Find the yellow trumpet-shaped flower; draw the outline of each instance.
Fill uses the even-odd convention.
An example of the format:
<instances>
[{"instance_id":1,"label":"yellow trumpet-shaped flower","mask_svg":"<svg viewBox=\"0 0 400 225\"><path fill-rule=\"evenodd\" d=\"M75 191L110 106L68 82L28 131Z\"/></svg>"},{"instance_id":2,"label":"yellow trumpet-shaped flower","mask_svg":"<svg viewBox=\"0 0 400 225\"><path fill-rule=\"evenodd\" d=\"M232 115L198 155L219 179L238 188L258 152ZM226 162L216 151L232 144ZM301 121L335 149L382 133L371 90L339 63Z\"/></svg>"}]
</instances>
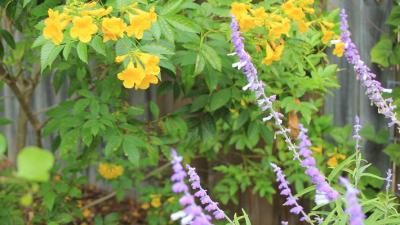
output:
<instances>
[{"instance_id":1,"label":"yellow trumpet-shaped flower","mask_svg":"<svg viewBox=\"0 0 400 225\"><path fill-rule=\"evenodd\" d=\"M84 43L89 43L92 38L93 34L97 33L98 28L97 27L93 22L93 18L89 16L85 16L81 17L74 17L72 23L73 21L73 26L70 31L71 37L80 41Z\"/></svg>"},{"instance_id":2,"label":"yellow trumpet-shaped flower","mask_svg":"<svg viewBox=\"0 0 400 225\"><path fill-rule=\"evenodd\" d=\"M272 44L267 43L266 48L266 56L262 61L263 64L269 65L276 61L279 61L282 55L284 48L284 44L282 41L281 44L278 45Z\"/></svg>"},{"instance_id":3,"label":"yellow trumpet-shaped flower","mask_svg":"<svg viewBox=\"0 0 400 225\"><path fill-rule=\"evenodd\" d=\"M98 173L105 179L109 180L117 178L121 176L122 175L124 170L122 166L113 164L105 163L100 163L98 167Z\"/></svg>"},{"instance_id":4,"label":"yellow trumpet-shaped flower","mask_svg":"<svg viewBox=\"0 0 400 225\"><path fill-rule=\"evenodd\" d=\"M333 54L339 57L342 57L344 53L345 48L345 44L341 41L340 41L336 43L335 46L334 51L333 49Z\"/></svg>"},{"instance_id":5,"label":"yellow trumpet-shaped flower","mask_svg":"<svg viewBox=\"0 0 400 225\"><path fill-rule=\"evenodd\" d=\"M127 26L121 18L113 17L109 18L104 18L102 21L102 31L104 35L103 40L105 42L109 40L118 40L118 39L123 37L124 32Z\"/></svg>"},{"instance_id":6,"label":"yellow trumpet-shaped flower","mask_svg":"<svg viewBox=\"0 0 400 225\"><path fill-rule=\"evenodd\" d=\"M342 154L336 154L332 156L328 159L327 164L330 167L336 167L338 164L338 160L342 160L346 159L346 156Z\"/></svg>"},{"instance_id":7,"label":"yellow trumpet-shaped flower","mask_svg":"<svg viewBox=\"0 0 400 225\"><path fill-rule=\"evenodd\" d=\"M150 29L153 23L156 22L157 18L157 14L155 12L153 6L148 13L140 10L135 11L139 14L135 15L132 15L130 19L130 24L127 28L126 31L128 36L133 36L138 39L142 38L145 31Z\"/></svg>"},{"instance_id":8,"label":"yellow trumpet-shaped flower","mask_svg":"<svg viewBox=\"0 0 400 225\"><path fill-rule=\"evenodd\" d=\"M125 70L117 74L118 79L123 81L123 86L126 88L133 88L141 84L146 75L144 70L141 66L135 67L133 63L131 62L130 62Z\"/></svg>"},{"instance_id":9,"label":"yellow trumpet-shaped flower","mask_svg":"<svg viewBox=\"0 0 400 225\"><path fill-rule=\"evenodd\" d=\"M68 24L68 18L65 14L61 14L57 11L50 9L49 8L48 12L48 16L49 16L44 22L45 26L43 30L43 36L47 39L51 40L55 45L59 45L63 40L64 35L63 33L65 28Z\"/></svg>"},{"instance_id":10,"label":"yellow trumpet-shaped flower","mask_svg":"<svg viewBox=\"0 0 400 225\"><path fill-rule=\"evenodd\" d=\"M321 26L323 35L322 40L322 42L325 44L329 43L333 38L334 34L334 32L330 30L328 30L323 27L322 28Z\"/></svg>"},{"instance_id":11,"label":"yellow trumpet-shaped flower","mask_svg":"<svg viewBox=\"0 0 400 225\"><path fill-rule=\"evenodd\" d=\"M240 29L242 32L246 32L256 27L257 27L257 20L253 17L249 15L243 15L239 21L239 25Z\"/></svg>"},{"instance_id":12,"label":"yellow trumpet-shaped flower","mask_svg":"<svg viewBox=\"0 0 400 225\"><path fill-rule=\"evenodd\" d=\"M231 4L231 9L230 13L238 20L239 20L244 16L248 14L248 10L251 8L249 4L235 2Z\"/></svg>"},{"instance_id":13,"label":"yellow trumpet-shaped flower","mask_svg":"<svg viewBox=\"0 0 400 225\"><path fill-rule=\"evenodd\" d=\"M299 30L302 34L303 33L307 32L309 28L310 24L309 22L305 22L304 20L300 20L299 22L298 20Z\"/></svg>"}]
</instances>

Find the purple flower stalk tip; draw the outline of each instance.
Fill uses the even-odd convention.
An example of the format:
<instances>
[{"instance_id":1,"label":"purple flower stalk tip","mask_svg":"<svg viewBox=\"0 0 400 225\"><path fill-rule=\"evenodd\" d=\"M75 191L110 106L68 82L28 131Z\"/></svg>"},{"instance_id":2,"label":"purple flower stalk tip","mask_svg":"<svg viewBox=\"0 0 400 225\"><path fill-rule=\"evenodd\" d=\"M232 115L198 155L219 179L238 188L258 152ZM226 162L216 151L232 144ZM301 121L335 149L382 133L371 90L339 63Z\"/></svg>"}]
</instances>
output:
<instances>
[{"instance_id":1,"label":"purple flower stalk tip","mask_svg":"<svg viewBox=\"0 0 400 225\"><path fill-rule=\"evenodd\" d=\"M191 182L191 186L193 190L196 190L195 197L199 198L201 203L205 206L205 210L213 214L214 218L218 220L226 218L225 213L218 207L218 203L212 200L208 194L207 195L207 191L202 188L200 182L200 178L193 167L190 167L189 165L185 165L188 171L189 177L189 182Z\"/></svg>"},{"instance_id":2,"label":"purple flower stalk tip","mask_svg":"<svg viewBox=\"0 0 400 225\"><path fill-rule=\"evenodd\" d=\"M300 131L298 136L299 144L298 146L301 163L301 166L306 169L306 173L310 178L312 183L316 186L316 190L317 194L315 199L318 204L322 204L330 202L335 200L339 197L339 193L330 186L326 181L324 175L320 172L316 166L316 162L314 158L310 149L312 145L309 139L307 134L308 130L300 123L299 128Z\"/></svg>"},{"instance_id":3,"label":"purple flower stalk tip","mask_svg":"<svg viewBox=\"0 0 400 225\"><path fill-rule=\"evenodd\" d=\"M359 192L358 190L354 188L346 178L340 177L339 179L341 184L346 188L346 192L345 196L347 203L347 207L346 212L349 216L349 225L363 225L364 223L364 215L362 209L362 208L358 201L357 196Z\"/></svg>"},{"instance_id":4,"label":"purple flower stalk tip","mask_svg":"<svg viewBox=\"0 0 400 225\"><path fill-rule=\"evenodd\" d=\"M354 129L354 133L353 138L354 138L356 142L356 147L355 145L356 151L358 151L360 150L360 143L362 138L361 137L359 133L362 127L360 121L359 117L357 115L355 118Z\"/></svg>"},{"instance_id":5,"label":"purple flower stalk tip","mask_svg":"<svg viewBox=\"0 0 400 225\"><path fill-rule=\"evenodd\" d=\"M300 221L311 221L310 219L304 211L302 206L299 205L297 201L297 197L293 196L293 195L290 188L289 189L289 184L284 175L280 167L273 163L271 163L271 166L276 174L277 179L275 180L279 183L278 188L280 192L281 195L286 197L286 202L282 205L286 206L291 207L290 212L290 213L298 215L301 215Z\"/></svg>"},{"instance_id":6,"label":"purple flower stalk tip","mask_svg":"<svg viewBox=\"0 0 400 225\"><path fill-rule=\"evenodd\" d=\"M389 192L392 182L393 182L392 177L393 173L392 175L392 170L390 169L388 169L386 179L385 177L386 187L386 192Z\"/></svg>"},{"instance_id":7,"label":"purple flower stalk tip","mask_svg":"<svg viewBox=\"0 0 400 225\"><path fill-rule=\"evenodd\" d=\"M183 158L177 154L177 152L173 149L171 153L172 157L171 163L172 163L173 174L171 177L171 181L173 182L172 187L172 191L176 193L181 193L183 194L179 200L179 202L183 209L175 213L171 214L171 220L180 220L183 225L187 224L196 225L213 225L209 222L211 221L211 217L203 213L203 209L195 203L194 198L190 193L188 187L185 182L185 178L187 177L187 174L183 167L181 163Z\"/></svg>"},{"instance_id":8,"label":"purple flower stalk tip","mask_svg":"<svg viewBox=\"0 0 400 225\"><path fill-rule=\"evenodd\" d=\"M351 38L351 34L349 28L346 11L343 9L340 14L341 20L340 28L341 30L341 40L345 46L345 52L344 54L348 62L353 65L355 71L359 80L360 80L362 85L365 89L366 93L372 104L378 108L378 113L383 114L388 120L389 118L388 126L391 127L396 124L400 127L400 121L396 118L396 114L394 111L395 107L392 103L394 101L390 98L385 99L382 95L385 92L390 94L391 90L383 88L380 82L375 79L376 75L372 73L369 67L362 61L358 50Z\"/></svg>"}]
</instances>

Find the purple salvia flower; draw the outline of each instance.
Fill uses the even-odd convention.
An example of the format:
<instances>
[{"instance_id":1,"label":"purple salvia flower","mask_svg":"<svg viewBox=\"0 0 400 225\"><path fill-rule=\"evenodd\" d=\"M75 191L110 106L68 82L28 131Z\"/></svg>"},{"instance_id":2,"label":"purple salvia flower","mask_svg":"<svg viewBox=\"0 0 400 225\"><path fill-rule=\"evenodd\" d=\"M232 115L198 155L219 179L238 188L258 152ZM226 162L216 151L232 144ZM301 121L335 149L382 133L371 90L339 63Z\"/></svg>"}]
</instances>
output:
<instances>
[{"instance_id":1,"label":"purple salvia flower","mask_svg":"<svg viewBox=\"0 0 400 225\"><path fill-rule=\"evenodd\" d=\"M205 206L205 210L213 214L216 220L217 219L222 219L227 218L224 212L218 207L218 203L214 202L207 193L207 191L202 188L200 182L200 178L193 167L190 167L189 165L185 165L188 171L189 178L189 182L191 182L192 189L198 191L193 195L198 198L199 198L201 203Z\"/></svg>"},{"instance_id":2,"label":"purple salvia flower","mask_svg":"<svg viewBox=\"0 0 400 225\"><path fill-rule=\"evenodd\" d=\"M297 199L292 193L290 187L289 189L288 183L280 167L279 167L275 164L271 163L271 166L276 174L277 179L275 180L278 182L281 195L287 196L286 197L286 202L283 204L286 206L291 207L290 211L292 214L301 215L300 221L307 221L312 223L310 219L304 211L302 207L298 204Z\"/></svg>"},{"instance_id":3,"label":"purple salvia flower","mask_svg":"<svg viewBox=\"0 0 400 225\"><path fill-rule=\"evenodd\" d=\"M288 225L290 224L286 221L281 221L281 225Z\"/></svg>"},{"instance_id":4,"label":"purple salvia flower","mask_svg":"<svg viewBox=\"0 0 400 225\"><path fill-rule=\"evenodd\" d=\"M393 176L392 171L391 169L388 169L387 173L387 177L385 178L386 186L386 192L388 193L390 189L392 182L392 174Z\"/></svg>"},{"instance_id":5,"label":"purple salvia flower","mask_svg":"<svg viewBox=\"0 0 400 225\"><path fill-rule=\"evenodd\" d=\"M364 216L361 205L359 203L357 198L357 194L360 192L358 190L354 188L346 178L340 177L340 183L346 188L346 192L345 196L347 203L347 207L346 212L349 216L349 225L363 225L364 223Z\"/></svg>"},{"instance_id":6,"label":"purple salvia flower","mask_svg":"<svg viewBox=\"0 0 400 225\"><path fill-rule=\"evenodd\" d=\"M376 75L372 73L369 67L363 62L356 46L350 37L351 35L348 24L346 11L343 9L340 15L341 19L341 23L340 27L341 31L341 40L345 46L345 50L344 54L348 62L353 65L355 71L357 75L357 77L361 82L362 86L366 88L366 93L372 104L378 108L378 113L382 114L389 120L388 125L390 127L394 125L400 125L400 121L396 118L396 114L394 111L395 107L392 103L394 101L390 98L385 99L382 95L385 92L391 92L391 90L383 88L380 82L375 79Z\"/></svg>"},{"instance_id":7,"label":"purple salvia flower","mask_svg":"<svg viewBox=\"0 0 400 225\"><path fill-rule=\"evenodd\" d=\"M173 181L172 187L172 191L176 193L184 193L179 200L180 205L184 207L184 209L177 212L171 214L171 220L180 220L182 225L186 224L197 225L212 225L210 222L211 218L207 215L203 213L203 209L201 207L197 206L194 200L194 197L190 194L189 189L185 182L185 178L187 175L181 163L183 159L181 156L179 156L175 150L172 150L172 159L171 161L173 170L173 174L171 177L172 183Z\"/></svg>"},{"instance_id":8,"label":"purple salvia flower","mask_svg":"<svg viewBox=\"0 0 400 225\"><path fill-rule=\"evenodd\" d=\"M272 106L277 96L273 95L268 97L265 94L264 83L258 78L258 74L257 70L251 60L251 58L244 48L243 38L239 30L239 26L235 17L233 15L230 27L231 29L231 41L233 44L235 50L234 55L237 55L239 59L239 62L233 64L233 67L236 67L244 73L249 84L243 87L243 90L250 90L254 92L259 108L263 111L269 111L269 114L263 118L263 122L268 121L274 118L274 124L280 129L274 135L282 135L289 148L294 154L294 158L299 160L299 156L296 149L297 149L296 145L293 143L289 135L290 129L285 128L282 123L283 114L275 111Z\"/></svg>"},{"instance_id":9,"label":"purple salvia flower","mask_svg":"<svg viewBox=\"0 0 400 225\"><path fill-rule=\"evenodd\" d=\"M356 151L358 151L360 150L360 144L362 137L361 139L360 133L359 133L362 127L360 123L360 120L358 116L355 117L355 122L353 128L354 126L354 133L353 138L354 138L356 142L356 147L355 145Z\"/></svg>"},{"instance_id":10,"label":"purple salvia flower","mask_svg":"<svg viewBox=\"0 0 400 225\"><path fill-rule=\"evenodd\" d=\"M300 123L299 128L300 131L298 137L299 143L298 148L299 146L299 152L301 164L306 170L306 174L310 177L313 184L316 185L316 190L317 194L323 194L327 200L330 201L336 200L339 196L339 193L330 186L325 179L325 178L316 166L315 160L312 155L312 151L310 149L312 145L307 134L308 130ZM325 201L318 201L318 203L325 203ZM315 199L318 200L318 198Z\"/></svg>"}]
</instances>

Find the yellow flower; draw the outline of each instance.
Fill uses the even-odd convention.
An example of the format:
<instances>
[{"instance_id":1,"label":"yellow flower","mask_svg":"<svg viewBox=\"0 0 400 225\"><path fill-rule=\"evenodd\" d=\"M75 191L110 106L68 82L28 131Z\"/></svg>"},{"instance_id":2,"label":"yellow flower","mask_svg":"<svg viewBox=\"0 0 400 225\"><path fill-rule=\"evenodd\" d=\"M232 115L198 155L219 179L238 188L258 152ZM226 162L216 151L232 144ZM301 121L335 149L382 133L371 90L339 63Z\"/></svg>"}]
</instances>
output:
<instances>
[{"instance_id":1,"label":"yellow flower","mask_svg":"<svg viewBox=\"0 0 400 225\"><path fill-rule=\"evenodd\" d=\"M279 39L282 36L280 35L284 35L288 36L290 29L290 22L287 18L283 19L278 23L272 23L270 24L269 37L273 40Z\"/></svg>"},{"instance_id":2,"label":"yellow flower","mask_svg":"<svg viewBox=\"0 0 400 225\"><path fill-rule=\"evenodd\" d=\"M144 31L149 30L152 24L150 19L148 15L144 14L139 14L141 15L136 15L131 18L130 23L126 30L127 34L129 37L133 36L138 39L140 39L143 37Z\"/></svg>"},{"instance_id":3,"label":"yellow flower","mask_svg":"<svg viewBox=\"0 0 400 225\"><path fill-rule=\"evenodd\" d=\"M326 29L322 27L323 36L322 38L322 42L325 44L329 43L330 40L332 40L334 34L335 33L329 30L326 30Z\"/></svg>"},{"instance_id":4,"label":"yellow flower","mask_svg":"<svg viewBox=\"0 0 400 225\"><path fill-rule=\"evenodd\" d=\"M253 17L249 15L243 15L239 21L239 25L240 29L242 32L246 32L256 27L257 25L257 20Z\"/></svg>"},{"instance_id":5,"label":"yellow flower","mask_svg":"<svg viewBox=\"0 0 400 225\"><path fill-rule=\"evenodd\" d=\"M92 39L92 35L96 33L98 29L96 25L93 22L93 21L92 17L88 16L85 16L81 17L74 17L73 22L73 26L70 31L71 37L75 39L80 39L78 40L84 43L88 43Z\"/></svg>"},{"instance_id":6,"label":"yellow flower","mask_svg":"<svg viewBox=\"0 0 400 225\"><path fill-rule=\"evenodd\" d=\"M342 42L340 41L336 43L335 46L334 51L333 49L333 54L339 57L342 57L344 53L345 44Z\"/></svg>"},{"instance_id":7,"label":"yellow flower","mask_svg":"<svg viewBox=\"0 0 400 225\"><path fill-rule=\"evenodd\" d=\"M118 63L120 63L124 61L126 57L127 59L128 55L129 54L125 54L125 55L118 56L115 58L115 62Z\"/></svg>"},{"instance_id":8,"label":"yellow flower","mask_svg":"<svg viewBox=\"0 0 400 225\"><path fill-rule=\"evenodd\" d=\"M309 28L310 23L305 22L304 20L300 20L299 22L298 20L299 30L302 34L303 33L307 32Z\"/></svg>"},{"instance_id":9,"label":"yellow flower","mask_svg":"<svg viewBox=\"0 0 400 225\"><path fill-rule=\"evenodd\" d=\"M144 90L148 88L149 88L150 84L156 84L158 83L158 79L157 76L148 74L146 74L146 75L143 79L139 85L137 85L138 90L139 89Z\"/></svg>"},{"instance_id":10,"label":"yellow flower","mask_svg":"<svg viewBox=\"0 0 400 225\"><path fill-rule=\"evenodd\" d=\"M90 209L87 209L87 208L83 210L82 213L82 214L84 218L89 218L93 216L93 214Z\"/></svg>"},{"instance_id":11,"label":"yellow flower","mask_svg":"<svg viewBox=\"0 0 400 225\"><path fill-rule=\"evenodd\" d=\"M247 15L249 8L250 10L250 5L248 4L235 2L231 4L231 9L230 13L235 16L237 20L240 20L243 16Z\"/></svg>"},{"instance_id":12,"label":"yellow flower","mask_svg":"<svg viewBox=\"0 0 400 225\"><path fill-rule=\"evenodd\" d=\"M263 64L269 65L273 63L275 61L279 61L283 52L284 47L284 43L282 42L281 44L276 46L276 45L272 43L271 45L268 43L267 42L266 49L266 56L262 61Z\"/></svg>"},{"instance_id":13,"label":"yellow flower","mask_svg":"<svg viewBox=\"0 0 400 225\"><path fill-rule=\"evenodd\" d=\"M126 88L133 88L136 86L141 84L146 75L144 70L141 66L137 67L134 66L132 62L130 62L127 67L126 69L119 73L118 74L118 79L123 81L123 86Z\"/></svg>"},{"instance_id":14,"label":"yellow flower","mask_svg":"<svg viewBox=\"0 0 400 225\"><path fill-rule=\"evenodd\" d=\"M169 197L166 201L169 203L173 203L175 201L175 197L171 196L173 197Z\"/></svg>"},{"instance_id":15,"label":"yellow flower","mask_svg":"<svg viewBox=\"0 0 400 225\"><path fill-rule=\"evenodd\" d=\"M311 147L311 151L312 150L317 153L320 153L321 154L323 149L322 146L323 145L318 145L320 146L315 146Z\"/></svg>"},{"instance_id":16,"label":"yellow flower","mask_svg":"<svg viewBox=\"0 0 400 225\"><path fill-rule=\"evenodd\" d=\"M111 13L112 11L112 7L107 7L106 9L104 8L95 9L91 10L86 10L81 12L82 15L87 15L97 17L102 17L107 15Z\"/></svg>"},{"instance_id":17,"label":"yellow flower","mask_svg":"<svg viewBox=\"0 0 400 225\"><path fill-rule=\"evenodd\" d=\"M109 180L117 178L121 176L122 175L124 170L122 166L113 164L105 163L100 163L98 167L98 173L105 179Z\"/></svg>"},{"instance_id":18,"label":"yellow flower","mask_svg":"<svg viewBox=\"0 0 400 225\"><path fill-rule=\"evenodd\" d=\"M152 195L151 198L152 198L150 204L152 207L157 208L161 206L161 200L159 195Z\"/></svg>"},{"instance_id":19,"label":"yellow flower","mask_svg":"<svg viewBox=\"0 0 400 225\"><path fill-rule=\"evenodd\" d=\"M113 17L109 18L104 18L102 21L102 31L104 35L103 40L105 42L109 40L118 40L118 39L123 37L123 34L126 28L126 24L124 22L121 18Z\"/></svg>"},{"instance_id":20,"label":"yellow flower","mask_svg":"<svg viewBox=\"0 0 400 225\"><path fill-rule=\"evenodd\" d=\"M141 206L141 208L145 210L149 208L150 207L148 203L143 203Z\"/></svg>"},{"instance_id":21,"label":"yellow flower","mask_svg":"<svg viewBox=\"0 0 400 225\"><path fill-rule=\"evenodd\" d=\"M327 162L327 165L330 167L336 167L338 164L338 159L341 160L347 159L346 158L346 156L342 154L336 154L332 156L331 156Z\"/></svg>"},{"instance_id":22,"label":"yellow flower","mask_svg":"<svg viewBox=\"0 0 400 225\"><path fill-rule=\"evenodd\" d=\"M58 12L51 9L49 9L48 12L49 17L44 21L45 26L43 30L43 36L47 39L51 40L55 45L59 45L63 40L64 35L63 32L68 23L68 22L67 18L65 14L61 14Z\"/></svg>"}]
</instances>

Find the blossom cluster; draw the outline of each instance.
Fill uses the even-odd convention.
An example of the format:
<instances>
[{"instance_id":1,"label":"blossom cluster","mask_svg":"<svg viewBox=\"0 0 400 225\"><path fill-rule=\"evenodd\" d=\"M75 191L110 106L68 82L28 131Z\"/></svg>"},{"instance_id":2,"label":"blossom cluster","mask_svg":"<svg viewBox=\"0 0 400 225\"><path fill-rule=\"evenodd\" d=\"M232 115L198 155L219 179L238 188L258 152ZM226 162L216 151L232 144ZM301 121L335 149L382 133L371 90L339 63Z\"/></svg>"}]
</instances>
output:
<instances>
[{"instance_id":1,"label":"blossom cluster","mask_svg":"<svg viewBox=\"0 0 400 225\"><path fill-rule=\"evenodd\" d=\"M204 211L212 213L215 219L221 219L225 218L225 213L218 207L218 203L213 201L207 193L201 186L199 177L193 168L188 165L186 165L188 172L188 174L185 170L182 165L182 157L178 155L176 151L172 149L172 159L171 161L173 170L173 174L170 180L173 182L172 189L173 193L179 193L183 194L179 200L179 202L183 209L179 211L172 214L171 217L172 220L180 220L181 224L204 225L211 225L211 216L203 212ZM197 192L193 195L191 194L188 186L185 181L185 178L189 175L190 186ZM204 205L204 208L196 204L195 198L198 198L200 202Z\"/></svg>"},{"instance_id":2,"label":"blossom cluster","mask_svg":"<svg viewBox=\"0 0 400 225\"><path fill-rule=\"evenodd\" d=\"M345 196L347 203L348 208L347 206L346 212L349 216L349 225L363 225L364 223L364 216L361 205L359 204L357 196L359 192L358 190L354 188L346 178L341 177L340 180L341 184L346 188L346 192Z\"/></svg>"},{"instance_id":3,"label":"blossom cluster","mask_svg":"<svg viewBox=\"0 0 400 225\"><path fill-rule=\"evenodd\" d=\"M100 163L98 167L98 172L100 175L102 177L107 180L111 180L119 177L123 174L124 170L124 169L122 166L114 164L106 163Z\"/></svg>"},{"instance_id":4,"label":"blossom cluster","mask_svg":"<svg viewBox=\"0 0 400 225\"><path fill-rule=\"evenodd\" d=\"M325 179L324 175L322 174L316 166L316 162L314 158L310 149L311 145L311 142L308 137L307 133L307 129L301 125L299 126L300 132L298 137L299 143L299 154L301 157L301 166L306 168L306 174L311 178L311 182L316 186L316 192L324 198L329 202L335 200L339 197L339 193L330 186Z\"/></svg>"},{"instance_id":5,"label":"blossom cluster","mask_svg":"<svg viewBox=\"0 0 400 225\"><path fill-rule=\"evenodd\" d=\"M273 169L276 174L277 179L275 180L279 183L278 189L280 190L280 194L286 197L286 201L283 205L291 207L290 212L297 215L301 215L300 221L311 221L310 219L304 211L302 206L300 206L297 201L299 199L293 195L289 186L289 184L284 175L280 167L272 163L271 164L271 165Z\"/></svg>"},{"instance_id":6,"label":"blossom cluster","mask_svg":"<svg viewBox=\"0 0 400 225\"><path fill-rule=\"evenodd\" d=\"M48 10L48 17L44 21L43 36L57 45L61 45L68 35L74 40L84 43L90 43L96 35L102 37L103 42L116 41L125 37L142 39L144 32L150 29L152 25L158 19L153 6L149 11L144 11L138 7L138 3L133 3L120 12L114 12L119 14L119 16L110 15L115 11L112 7L103 7L96 1L85 3L78 1L72 1L71 3L64 6L61 12L51 9ZM159 65L159 60L158 56L142 53L137 50L131 52L125 70L118 74L118 78L123 81L124 88L146 89L152 84L158 83ZM116 56L116 62L120 61L125 56ZM124 18L129 18L127 22Z\"/></svg>"},{"instance_id":7,"label":"blossom cluster","mask_svg":"<svg viewBox=\"0 0 400 225\"><path fill-rule=\"evenodd\" d=\"M396 124L396 125L400 126L400 121L396 118L395 107L391 98L384 98L383 93L387 92L391 92L391 90L383 88L381 83L375 79L376 76L365 63L365 62L361 60L361 57L356 46L351 38L351 34L349 30L349 26L347 20L347 15L344 9L343 9L340 15L341 19L341 23L340 27L341 31L341 40L345 45L345 56L348 62L353 65L355 71L357 75L357 77L361 82L362 86L365 87L366 93L372 104L378 108L378 112L386 117L389 121L388 125L391 127Z\"/></svg>"},{"instance_id":8,"label":"blossom cluster","mask_svg":"<svg viewBox=\"0 0 400 225\"><path fill-rule=\"evenodd\" d=\"M312 25L319 26L322 32L322 40L323 44L329 44L331 40L335 39L336 37L335 33L333 32L334 24L325 20L311 20L310 18L315 12L314 7L313 9L314 0L288 0L282 4L268 11L262 7L254 8L251 4L235 2L231 4L231 14L235 17L242 32L248 32L254 29L259 28L266 29L268 34L259 41L258 40L257 47L265 49L265 56L262 61L263 64L268 65L280 60L282 56L285 44L285 39L291 36L291 30L296 30L301 34L307 32ZM343 56L343 43L336 41L333 53L338 56Z\"/></svg>"}]
</instances>

